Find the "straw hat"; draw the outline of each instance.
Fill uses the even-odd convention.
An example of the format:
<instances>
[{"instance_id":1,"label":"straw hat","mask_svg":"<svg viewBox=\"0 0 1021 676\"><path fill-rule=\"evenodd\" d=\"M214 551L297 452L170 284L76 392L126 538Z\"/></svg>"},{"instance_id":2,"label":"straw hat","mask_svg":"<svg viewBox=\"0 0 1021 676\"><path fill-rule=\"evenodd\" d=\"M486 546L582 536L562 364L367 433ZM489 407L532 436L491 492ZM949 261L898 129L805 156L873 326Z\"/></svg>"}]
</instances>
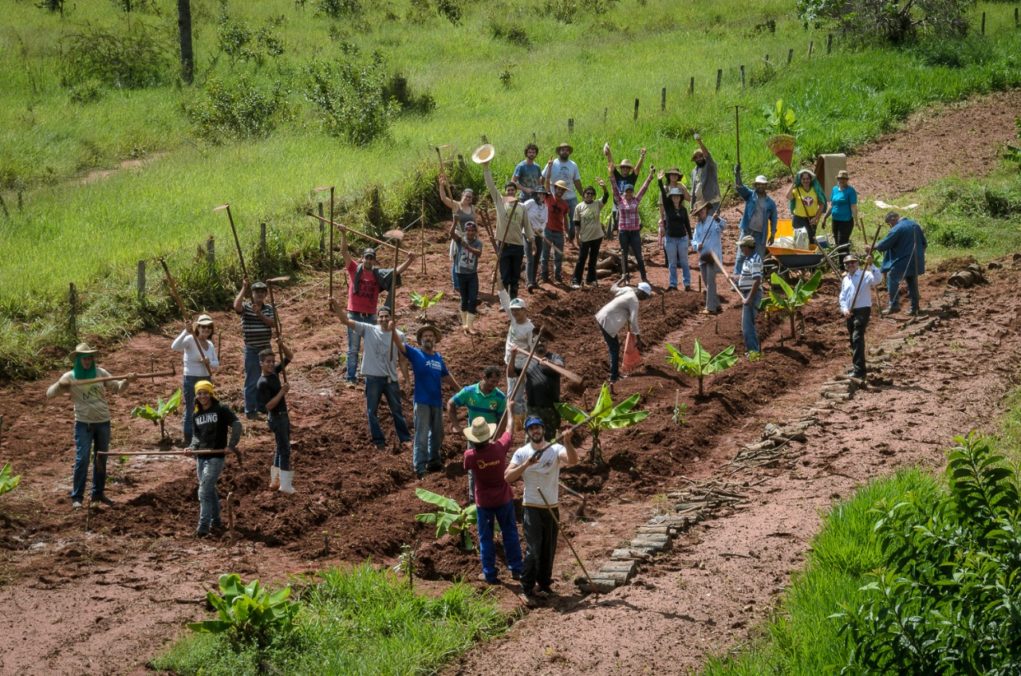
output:
<instances>
[{"instance_id":1,"label":"straw hat","mask_svg":"<svg viewBox=\"0 0 1021 676\"><path fill-rule=\"evenodd\" d=\"M73 355L90 355L95 354L99 351L90 346L87 342L82 342L76 346Z\"/></svg>"},{"instance_id":2,"label":"straw hat","mask_svg":"<svg viewBox=\"0 0 1021 676\"><path fill-rule=\"evenodd\" d=\"M664 176L668 177L671 175L676 175L679 177L683 176L682 172L675 166L667 170L664 174Z\"/></svg>"},{"instance_id":3,"label":"straw hat","mask_svg":"<svg viewBox=\"0 0 1021 676\"><path fill-rule=\"evenodd\" d=\"M754 237L750 236L743 236L739 241L739 246L744 247L756 248L756 241Z\"/></svg>"},{"instance_id":4,"label":"straw hat","mask_svg":"<svg viewBox=\"0 0 1021 676\"><path fill-rule=\"evenodd\" d=\"M201 314L197 318L195 323L199 326L213 326L214 320L207 314Z\"/></svg>"},{"instance_id":5,"label":"straw hat","mask_svg":"<svg viewBox=\"0 0 1021 676\"><path fill-rule=\"evenodd\" d=\"M691 209L691 213L697 213L706 207L711 205L711 203L703 199L695 202Z\"/></svg>"},{"instance_id":6,"label":"straw hat","mask_svg":"<svg viewBox=\"0 0 1021 676\"><path fill-rule=\"evenodd\" d=\"M422 334L426 331L430 331L434 333L435 338L434 342L440 342L441 334L439 330L436 326L430 324L426 324L419 328L416 333L416 339L418 343L422 343Z\"/></svg>"},{"instance_id":7,"label":"straw hat","mask_svg":"<svg viewBox=\"0 0 1021 676\"><path fill-rule=\"evenodd\" d=\"M495 155L495 149L493 145L488 143L481 146L474 151L471 158L474 163L479 164L486 164L492 161Z\"/></svg>"},{"instance_id":8,"label":"straw hat","mask_svg":"<svg viewBox=\"0 0 1021 676\"><path fill-rule=\"evenodd\" d=\"M625 158L620 162L618 166L621 168L627 167L628 168L633 168L632 164L629 160Z\"/></svg>"},{"instance_id":9,"label":"straw hat","mask_svg":"<svg viewBox=\"0 0 1021 676\"><path fill-rule=\"evenodd\" d=\"M849 179L849 172L846 170L839 170L836 177L839 179Z\"/></svg>"},{"instance_id":10,"label":"straw hat","mask_svg":"<svg viewBox=\"0 0 1021 676\"><path fill-rule=\"evenodd\" d=\"M558 152L562 149L563 149L567 148L568 152L573 152L573 148L569 143L563 142L564 143L560 143L556 148L557 153Z\"/></svg>"},{"instance_id":11,"label":"straw hat","mask_svg":"<svg viewBox=\"0 0 1021 676\"><path fill-rule=\"evenodd\" d=\"M763 175L757 175L754 181L754 185L768 185L768 178Z\"/></svg>"},{"instance_id":12,"label":"straw hat","mask_svg":"<svg viewBox=\"0 0 1021 676\"><path fill-rule=\"evenodd\" d=\"M569 190L569 186L568 185L565 181L561 180L557 180L553 185L555 186L553 187L559 188L565 190Z\"/></svg>"},{"instance_id":13,"label":"straw hat","mask_svg":"<svg viewBox=\"0 0 1021 676\"><path fill-rule=\"evenodd\" d=\"M487 423L484 417L478 416L471 421L471 426L462 429L463 435L470 441L476 443L484 443L490 440L494 436L497 426L495 423Z\"/></svg>"}]
</instances>

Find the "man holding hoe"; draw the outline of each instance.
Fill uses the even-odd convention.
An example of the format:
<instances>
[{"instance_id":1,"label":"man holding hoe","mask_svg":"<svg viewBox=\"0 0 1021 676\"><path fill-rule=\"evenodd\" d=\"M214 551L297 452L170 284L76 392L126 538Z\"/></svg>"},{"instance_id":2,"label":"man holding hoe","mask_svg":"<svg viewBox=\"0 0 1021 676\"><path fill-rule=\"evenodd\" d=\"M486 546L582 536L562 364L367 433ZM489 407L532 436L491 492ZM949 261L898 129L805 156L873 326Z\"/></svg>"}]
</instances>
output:
<instances>
[{"instance_id":1,"label":"man holding hoe","mask_svg":"<svg viewBox=\"0 0 1021 676\"><path fill-rule=\"evenodd\" d=\"M87 381L110 377L110 373L97 366L95 356L97 351L84 342L77 345L72 356L74 367L48 388L46 395L48 399L63 393L70 393L74 406L75 421L74 434L76 452L72 480L71 502L74 509L81 509L91 459L93 466L92 500L109 505L114 504L105 494L107 456L102 454L109 450L111 431L110 414L105 392L122 393L135 378L134 373L123 380L77 384L76 381Z\"/></svg>"},{"instance_id":2,"label":"man holding hoe","mask_svg":"<svg viewBox=\"0 0 1021 676\"><path fill-rule=\"evenodd\" d=\"M522 478L524 484L523 503L523 526L526 543L524 567L521 577L523 601L530 607L537 605L539 600L553 594L553 565L556 551L559 517L558 505L560 469L578 463L578 454L567 434L563 445L545 439L545 428L540 418L533 416L524 421L528 443L516 450L505 473L505 478L509 485Z\"/></svg>"},{"instance_id":3,"label":"man holding hoe","mask_svg":"<svg viewBox=\"0 0 1021 676\"><path fill-rule=\"evenodd\" d=\"M259 281L251 284L246 276L242 287L234 301L233 308L241 318L244 347L244 411L247 419L256 419L259 413L266 413L259 405L257 394L257 384L261 373L260 354L263 350L271 348L272 331L275 325L275 309L267 302L268 288L265 282Z\"/></svg>"}]
</instances>

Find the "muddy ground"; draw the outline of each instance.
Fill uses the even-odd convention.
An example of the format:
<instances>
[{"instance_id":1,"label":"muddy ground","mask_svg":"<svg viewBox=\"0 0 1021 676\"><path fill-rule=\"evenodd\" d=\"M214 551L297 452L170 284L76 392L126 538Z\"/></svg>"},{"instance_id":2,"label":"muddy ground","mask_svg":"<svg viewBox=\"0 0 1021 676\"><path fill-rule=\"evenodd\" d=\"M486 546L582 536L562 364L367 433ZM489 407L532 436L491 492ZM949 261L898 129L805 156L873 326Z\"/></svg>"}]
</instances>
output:
<instances>
[{"instance_id":1,"label":"muddy ground","mask_svg":"<svg viewBox=\"0 0 1021 676\"><path fill-rule=\"evenodd\" d=\"M0 671L7 673L128 673L144 669L144 662L180 633L184 622L204 615L199 599L223 571L278 581L336 563L390 560L406 542L419 545L423 576L435 579L476 578L479 563L413 520L423 508L414 486L461 498L465 489L457 439L448 434L446 471L416 482L408 453L375 450L367 438L362 392L342 385L343 326L326 312L324 275L311 274L304 283L277 294L285 333L298 355L290 370L296 496L265 491L273 442L263 422L247 425L243 465L230 461L219 487L234 496L238 539L192 539L197 513L193 462L179 457L111 458L108 492L117 505L73 512L67 498L73 454L71 408L66 398L45 401L46 382L5 384L0 390L4 426L0 455L25 477L19 490L4 497L0 540L0 596L13 611L0 618ZM495 656L512 673L675 671L701 664L706 655L746 639L798 565L823 508L867 478L906 464L938 465L949 437L990 419L1015 372L1018 273L1009 263L983 287L960 294L957 312L897 359L891 386L865 393L832 413L795 467L757 478L760 499L751 507L706 525L629 587L600 598L571 597L576 566L563 548L558 558L563 601L527 616L505 639L482 647L451 669L481 674ZM642 334L650 347L644 366L618 385L618 397L638 392L651 416L642 426L609 435L604 443L607 467L580 466L565 472L565 483L586 495L585 520L569 516L564 523L584 560L603 558L656 508L657 496L691 478L710 476L732 457L738 443L756 438L763 424L811 406L824 379L847 367L846 335L835 307L836 279L831 276L806 314L806 340L787 340L787 323L761 321L765 360L740 365L708 382L707 396L696 401L695 384L665 364L664 341L689 351L695 338L714 351L740 341L740 313L734 292L723 291L727 307L720 317L701 316L698 293L661 294L642 305ZM919 117L903 132L848 160L858 189L882 200L957 170L956 147L967 142L972 155L993 156L1000 137L1009 138L1021 97L1016 93L979 99L968 106ZM591 316L610 297L605 287L578 291L549 287L528 297L531 317L555 333L553 346L586 381L587 388L564 393L565 399L588 406L607 371L605 349ZM482 335L472 340L456 332L455 300L430 309L428 319L447 331L439 348L461 385L475 381L484 365L500 362L506 320L483 283ZM137 382L127 393L113 398L114 451L155 449L160 435L150 423L129 417L131 406L169 394L174 382ZM113 372L141 372L179 360L168 347L179 326L133 337L99 362ZM424 321L407 305L407 292L446 289L445 245L438 227L428 231L425 266L414 263L399 303L403 326L412 331ZM221 398L233 404L240 402L240 334L235 316L215 312L222 344ZM876 319L869 341L895 335L904 321ZM890 145L917 159L905 184L903 164L886 159ZM652 282L665 286L662 254L649 243ZM946 273L926 276L925 298L942 297ZM670 416L676 400L689 405L684 426ZM977 118L987 130L979 150L972 134ZM516 603L508 587L495 590L508 609ZM565 514L576 511L578 499L564 497ZM731 241L740 214L730 209ZM482 280L488 280L492 257L482 264ZM393 431L383 406L384 430Z\"/></svg>"}]
</instances>

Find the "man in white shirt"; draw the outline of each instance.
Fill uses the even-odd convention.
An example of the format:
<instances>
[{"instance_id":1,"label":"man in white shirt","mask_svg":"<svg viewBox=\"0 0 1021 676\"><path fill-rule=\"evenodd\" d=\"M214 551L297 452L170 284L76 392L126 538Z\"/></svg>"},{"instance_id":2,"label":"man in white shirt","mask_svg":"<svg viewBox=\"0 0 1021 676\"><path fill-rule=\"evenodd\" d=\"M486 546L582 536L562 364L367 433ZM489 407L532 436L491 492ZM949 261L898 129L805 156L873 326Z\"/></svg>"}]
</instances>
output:
<instances>
[{"instance_id":1,"label":"man in white shirt","mask_svg":"<svg viewBox=\"0 0 1021 676\"><path fill-rule=\"evenodd\" d=\"M872 301L872 289L881 282L881 273L873 264L868 271L859 270L858 261L853 255L848 255L843 259L847 272L843 279L839 299L840 310L846 320L846 325L849 332L853 366L847 373L853 377L862 379L866 377L865 345L864 341L865 333L870 318Z\"/></svg>"},{"instance_id":2,"label":"man in white shirt","mask_svg":"<svg viewBox=\"0 0 1021 676\"><path fill-rule=\"evenodd\" d=\"M567 143L561 143L556 147L557 157L543 173L543 180L548 179L550 186L562 180L568 187L562 197L569 207L568 230L568 240L574 240L574 210L578 203L578 193L582 192L582 185L578 166L574 161L569 159L574 147Z\"/></svg>"},{"instance_id":3,"label":"man in white shirt","mask_svg":"<svg viewBox=\"0 0 1021 676\"><path fill-rule=\"evenodd\" d=\"M526 605L533 606L537 604L537 597L547 597L552 594L552 574L557 541L559 516L558 495L560 468L572 466L578 462L577 452L567 434L563 444L545 441L543 421L535 415L525 420L525 428L529 443L516 450L505 473L505 478L509 484L523 478L523 529L526 542L524 569L521 576L522 592Z\"/></svg>"},{"instance_id":4,"label":"man in white shirt","mask_svg":"<svg viewBox=\"0 0 1021 676\"><path fill-rule=\"evenodd\" d=\"M636 338L639 349L643 348L638 322L638 312L639 302L650 298L653 294L651 285L646 282L641 282L634 288L626 286L621 287L619 281L610 288L616 297L596 312L595 319L601 330L609 351L611 373L610 378L611 385L619 379L620 343L618 334L626 325Z\"/></svg>"}]
</instances>

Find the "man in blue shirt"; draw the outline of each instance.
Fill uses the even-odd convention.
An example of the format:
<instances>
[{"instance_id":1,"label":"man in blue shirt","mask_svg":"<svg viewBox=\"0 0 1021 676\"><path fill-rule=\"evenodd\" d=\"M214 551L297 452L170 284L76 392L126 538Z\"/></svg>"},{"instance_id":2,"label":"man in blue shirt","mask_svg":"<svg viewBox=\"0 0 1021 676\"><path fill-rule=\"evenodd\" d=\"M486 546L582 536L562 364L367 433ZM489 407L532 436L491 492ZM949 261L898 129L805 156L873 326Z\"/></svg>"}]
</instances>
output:
<instances>
[{"instance_id":1,"label":"man in blue shirt","mask_svg":"<svg viewBox=\"0 0 1021 676\"><path fill-rule=\"evenodd\" d=\"M899 311L899 287L902 279L906 281L911 305L911 315L918 315L919 308L918 276L925 272L925 252L928 243L919 224L908 218L903 218L896 212L890 211L884 219L891 229L887 236L874 246L875 250L884 252L884 259L880 270L886 275L889 298L889 305L881 314L889 314Z\"/></svg>"},{"instance_id":2,"label":"man in blue shirt","mask_svg":"<svg viewBox=\"0 0 1021 676\"><path fill-rule=\"evenodd\" d=\"M396 331L392 332L394 343L411 365L415 377L414 388L414 420L413 461L416 474L421 478L429 471L439 471L442 467L441 448L444 432L442 386L444 382L453 385L453 380L441 355L433 350L440 337L439 329L429 324L417 329L416 338L421 348L407 346Z\"/></svg>"},{"instance_id":3,"label":"man in blue shirt","mask_svg":"<svg viewBox=\"0 0 1021 676\"><path fill-rule=\"evenodd\" d=\"M512 177L512 182L520 189L519 200L523 202L536 197L535 192L542 184L542 168L534 162L539 150L537 144L529 143L524 149L525 159L517 164Z\"/></svg>"},{"instance_id":4,"label":"man in blue shirt","mask_svg":"<svg viewBox=\"0 0 1021 676\"><path fill-rule=\"evenodd\" d=\"M741 174L741 164L736 164L735 169L736 192L745 200L745 207L740 226L739 239L750 235L756 242L755 251L761 259L765 259L767 243L772 245L776 235L778 216L776 203L766 192L768 181L765 176L760 175L755 178L754 191L743 185ZM744 255L739 247L736 257L734 271L735 276L741 274Z\"/></svg>"}]
</instances>

